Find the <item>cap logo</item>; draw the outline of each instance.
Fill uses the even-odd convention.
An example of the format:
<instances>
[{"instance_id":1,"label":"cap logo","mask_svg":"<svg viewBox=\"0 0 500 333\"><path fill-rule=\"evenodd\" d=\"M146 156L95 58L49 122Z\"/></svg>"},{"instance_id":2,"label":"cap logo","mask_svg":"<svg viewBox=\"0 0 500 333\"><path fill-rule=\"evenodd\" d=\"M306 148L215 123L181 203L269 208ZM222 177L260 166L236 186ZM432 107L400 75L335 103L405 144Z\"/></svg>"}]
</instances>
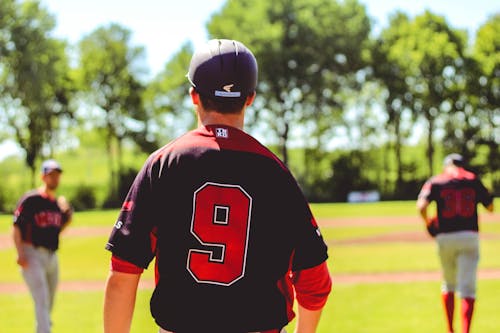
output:
<instances>
[{"instance_id":1,"label":"cap logo","mask_svg":"<svg viewBox=\"0 0 500 333\"><path fill-rule=\"evenodd\" d=\"M227 92L231 92L231 88L235 85L234 84L231 84L223 86L223 90L225 90Z\"/></svg>"},{"instance_id":2,"label":"cap logo","mask_svg":"<svg viewBox=\"0 0 500 333\"><path fill-rule=\"evenodd\" d=\"M235 84L227 84L229 85L225 85L222 87L223 91L219 90L215 90L215 96L222 97L239 97L241 96L241 92L232 92L231 90L234 85Z\"/></svg>"}]
</instances>

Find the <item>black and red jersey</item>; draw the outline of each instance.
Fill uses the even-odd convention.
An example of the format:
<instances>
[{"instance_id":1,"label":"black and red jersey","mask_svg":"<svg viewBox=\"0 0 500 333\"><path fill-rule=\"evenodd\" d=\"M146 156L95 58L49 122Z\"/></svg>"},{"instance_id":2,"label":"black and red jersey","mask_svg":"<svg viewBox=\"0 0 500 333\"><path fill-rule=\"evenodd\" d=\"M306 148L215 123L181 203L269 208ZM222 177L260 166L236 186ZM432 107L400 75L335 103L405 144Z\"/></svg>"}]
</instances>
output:
<instances>
[{"instance_id":1,"label":"black and red jersey","mask_svg":"<svg viewBox=\"0 0 500 333\"><path fill-rule=\"evenodd\" d=\"M13 220L15 225L20 229L23 242L32 244L36 247L43 247L54 251L58 249L59 243L59 236L61 229L68 221L62 213L57 203L55 198L50 197L38 190L32 190L23 195L18 203L15 211Z\"/></svg>"},{"instance_id":2,"label":"black and red jersey","mask_svg":"<svg viewBox=\"0 0 500 333\"><path fill-rule=\"evenodd\" d=\"M485 207L492 203L493 198L481 181L475 174L462 168L458 168L451 171L446 171L441 174L431 178L423 186L419 196L430 202L436 201L439 227L441 232L467 231L479 231L478 221L477 206L481 202Z\"/></svg>"},{"instance_id":3,"label":"black and red jersey","mask_svg":"<svg viewBox=\"0 0 500 333\"><path fill-rule=\"evenodd\" d=\"M186 134L157 151L150 156L137 176L125 201L106 248L120 258L145 269L156 255L157 284L151 300L151 312L157 323L165 329L177 332L249 332L283 327L291 320L290 291L285 284L290 272L311 268L321 264L327 259L327 248L299 186L289 171L278 158L251 136L235 128L215 125L199 128Z\"/></svg>"}]
</instances>

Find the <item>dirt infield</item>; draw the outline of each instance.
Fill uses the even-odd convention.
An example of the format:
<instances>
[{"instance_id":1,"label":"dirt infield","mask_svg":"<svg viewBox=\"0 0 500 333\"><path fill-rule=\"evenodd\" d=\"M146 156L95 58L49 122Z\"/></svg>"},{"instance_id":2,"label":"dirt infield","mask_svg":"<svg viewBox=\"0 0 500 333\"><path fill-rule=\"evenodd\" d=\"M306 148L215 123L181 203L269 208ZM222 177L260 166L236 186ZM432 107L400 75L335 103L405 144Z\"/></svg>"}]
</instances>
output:
<instances>
[{"instance_id":1,"label":"dirt infield","mask_svg":"<svg viewBox=\"0 0 500 333\"><path fill-rule=\"evenodd\" d=\"M319 219L318 224L322 227L335 227L358 226L376 226L399 225L419 225L423 223L421 219L416 215L414 216L406 216L372 217L353 217L337 218ZM497 213L485 213L480 215L479 224L483 223L500 222L500 213L496 212Z\"/></svg>"},{"instance_id":2,"label":"dirt infield","mask_svg":"<svg viewBox=\"0 0 500 333\"><path fill-rule=\"evenodd\" d=\"M440 272L436 271L428 272L404 272L357 274L333 274L334 283L340 284L397 283L404 283L414 281L438 281L441 277ZM405 217L380 217L324 219L318 220L318 224L322 227L329 228L352 226L375 226L410 224L422 223L418 217ZM431 238L423 232L390 232L374 236L362 237L333 241L331 245L335 245L397 242L432 242ZM100 291L104 289L104 281L61 281L58 288L63 291ZM108 235L111 230L110 227L73 227L66 230L63 236L69 238L86 237ZM27 292L26 286L22 283L0 283L0 294L11 293L20 293ZM478 279L500 279L500 269L478 270ZM13 247L13 242L10 234L0 234L0 250L7 249ZM500 222L500 214L482 214L480 223ZM154 286L153 279L142 279L138 288L151 290ZM482 239L500 239L500 235L493 235L481 234Z\"/></svg>"},{"instance_id":3,"label":"dirt infield","mask_svg":"<svg viewBox=\"0 0 500 333\"><path fill-rule=\"evenodd\" d=\"M334 274L332 277L334 284L368 284L391 283L400 283L430 281L439 281L441 277L440 272L433 271L427 272L403 272L383 273L361 274ZM78 292L95 291L100 291L104 290L104 281L61 281L58 287L60 291ZM0 283L0 294L4 294L23 293L27 292L27 288L24 283L14 283ZM500 279L500 269L486 269L478 271L478 279L484 280L495 279ZM152 290L154 286L154 279L142 279L139 285L139 289L143 289Z\"/></svg>"}]
</instances>

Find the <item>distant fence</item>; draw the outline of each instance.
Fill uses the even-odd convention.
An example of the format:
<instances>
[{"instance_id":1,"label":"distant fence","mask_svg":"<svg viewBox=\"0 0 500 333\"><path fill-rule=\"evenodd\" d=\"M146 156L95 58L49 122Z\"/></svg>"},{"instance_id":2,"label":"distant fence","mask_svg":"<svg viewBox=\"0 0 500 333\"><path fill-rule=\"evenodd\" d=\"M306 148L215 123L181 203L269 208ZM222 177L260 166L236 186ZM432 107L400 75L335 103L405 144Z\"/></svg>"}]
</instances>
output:
<instances>
[{"instance_id":1,"label":"distant fence","mask_svg":"<svg viewBox=\"0 0 500 333\"><path fill-rule=\"evenodd\" d=\"M380 201L380 194L378 191L374 190L371 190L367 191L355 191L349 192L347 197L347 201L351 203L362 202L375 202Z\"/></svg>"}]
</instances>

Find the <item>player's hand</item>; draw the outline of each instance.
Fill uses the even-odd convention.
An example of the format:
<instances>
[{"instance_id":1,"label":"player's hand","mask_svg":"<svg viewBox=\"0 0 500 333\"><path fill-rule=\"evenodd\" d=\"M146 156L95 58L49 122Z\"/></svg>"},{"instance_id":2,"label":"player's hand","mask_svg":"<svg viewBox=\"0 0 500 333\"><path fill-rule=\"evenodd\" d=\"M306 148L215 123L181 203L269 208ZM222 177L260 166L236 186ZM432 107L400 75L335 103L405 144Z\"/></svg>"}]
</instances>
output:
<instances>
[{"instance_id":1,"label":"player's hand","mask_svg":"<svg viewBox=\"0 0 500 333\"><path fill-rule=\"evenodd\" d=\"M70 210L71 210L71 207L69 203L65 197L63 196L59 196L57 199L57 203L60 209L63 213L65 213Z\"/></svg>"},{"instance_id":2,"label":"player's hand","mask_svg":"<svg viewBox=\"0 0 500 333\"><path fill-rule=\"evenodd\" d=\"M437 217L432 217L432 218L428 220L426 224L426 228L428 233L431 237L434 237L440 232L439 227L439 223Z\"/></svg>"},{"instance_id":3,"label":"player's hand","mask_svg":"<svg viewBox=\"0 0 500 333\"><path fill-rule=\"evenodd\" d=\"M25 255L23 254L19 255L18 254L17 263L18 265L24 268L26 268L28 265L28 261Z\"/></svg>"},{"instance_id":4,"label":"player's hand","mask_svg":"<svg viewBox=\"0 0 500 333\"><path fill-rule=\"evenodd\" d=\"M71 220L73 212L73 209L70 204L64 196L59 196L57 200L57 203L63 215L63 221L66 222Z\"/></svg>"}]
</instances>

